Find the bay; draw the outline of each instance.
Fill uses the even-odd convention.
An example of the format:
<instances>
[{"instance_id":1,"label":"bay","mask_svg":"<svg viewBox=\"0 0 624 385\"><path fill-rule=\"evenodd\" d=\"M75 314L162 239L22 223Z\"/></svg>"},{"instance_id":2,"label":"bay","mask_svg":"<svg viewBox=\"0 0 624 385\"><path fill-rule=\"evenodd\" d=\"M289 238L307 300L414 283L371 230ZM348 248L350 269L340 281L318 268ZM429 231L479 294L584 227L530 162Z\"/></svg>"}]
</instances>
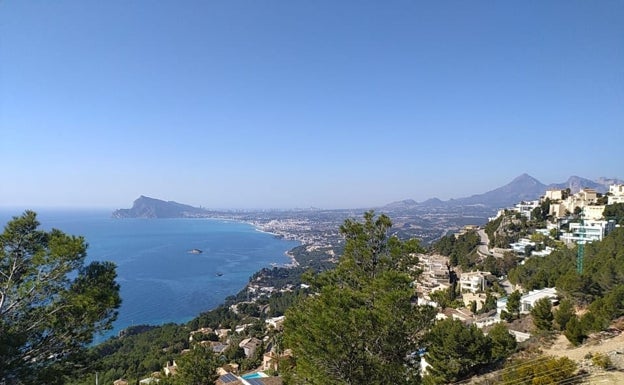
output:
<instances>
[{"instance_id":1,"label":"bay","mask_svg":"<svg viewBox=\"0 0 624 385\"><path fill-rule=\"evenodd\" d=\"M116 263L122 301L118 318L112 331L96 337L96 344L129 326L143 324L158 325L170 322L181 323L217 306L228 296L238 293L246 284L253 273L272 264L282 264L290 262L286 252L300 243L279 239L270 234L260 232L250 224L213 219L111 219L111 211L36 210L43 229L57 228L68 234L84 236L89 246L87 260L111 261ZM23 213L1 210L0 216L3 226L11 217ZM200 254L189 253L193 249L203 250Z\"/></svg>"}]
</instances>

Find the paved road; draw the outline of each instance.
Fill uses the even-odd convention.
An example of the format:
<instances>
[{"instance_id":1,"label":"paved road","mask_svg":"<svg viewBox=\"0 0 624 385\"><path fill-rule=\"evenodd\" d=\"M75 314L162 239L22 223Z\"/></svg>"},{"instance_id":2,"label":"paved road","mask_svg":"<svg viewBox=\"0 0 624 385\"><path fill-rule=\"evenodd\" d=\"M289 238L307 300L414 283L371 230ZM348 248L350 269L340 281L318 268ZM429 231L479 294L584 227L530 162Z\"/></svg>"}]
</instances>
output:
<instances>
[{"instance_id":1,"label":"paved road","mask_svg":"<svg viewBox=\"0 0 624 385\"><path fill-rule=\"evenodd\" d=\"M480 238L480 244L478 247L478 251L481 255L485 256L492 255L494 254L490 253L488 245L489 245L489 238L487 234L484 229L481 229L477 231Z\"/></svg>"},{"instance_id":2,"label":"paved road","mask_svg":"<svg viewBox=\"0 0 624 385\"><path fill-rule=\"evenodd\" d=\"M490 251L489 246L489 238L487 234L484 229L480 229L479 231L478 229L478 234L480 237L480 244L477 249L479 254L485 257L489 256L493 256L497 258L503 258L503 254L492 251Z\"/></svg>"}]
</instances>

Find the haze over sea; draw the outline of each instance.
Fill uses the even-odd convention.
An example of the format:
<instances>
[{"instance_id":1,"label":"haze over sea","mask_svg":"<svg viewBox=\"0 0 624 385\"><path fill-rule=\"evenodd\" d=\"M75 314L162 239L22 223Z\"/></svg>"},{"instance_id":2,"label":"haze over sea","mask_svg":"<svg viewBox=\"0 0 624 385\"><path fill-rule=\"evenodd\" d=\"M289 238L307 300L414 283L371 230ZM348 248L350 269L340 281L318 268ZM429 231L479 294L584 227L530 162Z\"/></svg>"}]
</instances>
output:
<instances>
[{"instance_id":1,"label":"haze over sea","mask_svg":"<svg viewBox=\"0 0 624 385\"><path fill-rule=\"evenodd\" d=\"M281 264L290 262L285 252L298 245L296 241L287 241L259 231L249 224L213 219L112 219L110 211L65 211L37 210L38 218L42 229L57 228L68 234L84 236L89 245L87 262L95 260L108 260L116 263L118 276L117 281L121 286L122 304L113 330L104 336L95 336L98 343L131 325L148 324L156 325L171 322L181 323L190 320L201 312L209 310L220 304L228 296L238 293L246 284L253 273L274 263ZM3 228L7 221L23 212L3 209L0 213ZM192 249L199 249L204 252L200 254L188 253Z\"/></svg>"}]
</instances>

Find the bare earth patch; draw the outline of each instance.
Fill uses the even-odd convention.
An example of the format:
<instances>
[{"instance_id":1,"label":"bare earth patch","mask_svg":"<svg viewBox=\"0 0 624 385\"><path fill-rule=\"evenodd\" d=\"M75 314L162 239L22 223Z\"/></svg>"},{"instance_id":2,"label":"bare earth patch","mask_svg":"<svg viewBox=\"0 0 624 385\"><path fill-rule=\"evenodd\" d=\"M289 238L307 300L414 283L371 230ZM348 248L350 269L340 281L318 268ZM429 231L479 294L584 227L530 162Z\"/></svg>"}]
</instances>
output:
<instances>
[{"instance_id":1,"label":"bare earth patch","mask_svg":"<svg viewBox=\"0 0 624 385\"><path fill-rule=\"evenodd\" d=\"M601 338L593 339L578 347L573 347L563 335L557 337L552 346L543 349L543 354L559 357L567 357L578 363L581 368L592 374L585 383L592 384L602 384L609 385L624 384L624 333L620 333L619 335L612 337L605 336ZM585 358L597 353L603 354L609 357L615 369L607 371L592 364L591 358Z\"/></svg>"}]
</instances>

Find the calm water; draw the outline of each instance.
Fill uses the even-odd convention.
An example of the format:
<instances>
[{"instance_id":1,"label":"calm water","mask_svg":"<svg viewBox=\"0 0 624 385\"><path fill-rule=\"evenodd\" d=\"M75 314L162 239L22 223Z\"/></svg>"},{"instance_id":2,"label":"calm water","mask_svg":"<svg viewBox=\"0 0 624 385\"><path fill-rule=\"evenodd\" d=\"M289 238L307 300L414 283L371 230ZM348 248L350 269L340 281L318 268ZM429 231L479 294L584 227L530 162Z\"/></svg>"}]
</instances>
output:
<instances>
[{"instance_id":1,"label":"calm water","mask_svg":"<svg viewBox=\"0 0 624 385\"><path fill-rule=\"evenodd\" d=\"M299 244L297 242L281 240L269 234L260 232L248 224L218 220L200 219L112 219L110 211L87 212L83 211L37 211L41 227L46 229L57 228L69 234L84 236L89 244L87 260L108 260L117 263L118 282L121 286L122 305L113 331L106 336L113 335L127 326L139 324L160 324L170 322L185 322L202 312L219 305L227 296L238 293L246 284L253 273L273 263L286 264L289 260L284 253ZM22 213L3 210L0 214L2 228L11 217ZM188 251L195 248L202 250L203 254L192 254ZM106 337L97 337L99 342Z\"/></svg>"}]
</instances>

